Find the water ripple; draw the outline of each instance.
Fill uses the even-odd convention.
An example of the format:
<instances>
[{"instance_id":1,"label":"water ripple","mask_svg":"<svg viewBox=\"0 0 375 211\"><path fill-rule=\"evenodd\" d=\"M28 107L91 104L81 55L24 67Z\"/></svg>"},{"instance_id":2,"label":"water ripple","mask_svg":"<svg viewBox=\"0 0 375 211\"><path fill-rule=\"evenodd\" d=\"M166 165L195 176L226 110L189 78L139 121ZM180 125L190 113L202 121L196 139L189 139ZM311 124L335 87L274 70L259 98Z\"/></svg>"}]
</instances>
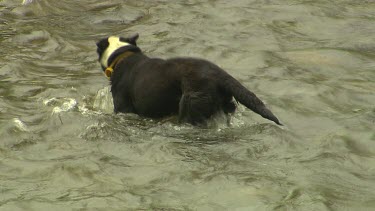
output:
<instances>
[{"instance_id":1,"label":"water ripple","mask_svg":"<svg viewBox=\"0 0 375 211\"><path fill-rule=\"evenodd\" d=\"M0 210L254 210L373 210L375 206L374 139L375 110L374 13L375 8L372 1L312 1L288 0L283 2L254 0L214 1L191 0L187 1L119 1L83 0L79 1L40 0L26 1L2 0L0 4L0 162ZM241 105L228 123L227 118L217 115L206 129L178 123L175 117L159 120L153 120L132 114L114 114L108 79L104 77L97 60L95 41L109 35L125 35L140 32L139 46L151 57L196 56L215 62L255 93L277 114L286 126L280 127L268 122Z\"/></svg>"}]
</instances>

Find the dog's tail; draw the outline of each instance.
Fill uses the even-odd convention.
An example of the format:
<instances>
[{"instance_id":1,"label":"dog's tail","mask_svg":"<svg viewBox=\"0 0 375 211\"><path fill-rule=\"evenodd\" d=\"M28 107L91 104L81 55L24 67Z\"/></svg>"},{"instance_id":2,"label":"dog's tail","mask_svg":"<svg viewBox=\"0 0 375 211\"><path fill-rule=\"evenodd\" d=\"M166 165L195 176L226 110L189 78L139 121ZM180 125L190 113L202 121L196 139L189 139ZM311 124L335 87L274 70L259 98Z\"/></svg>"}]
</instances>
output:
<instances>
[{"instance_id":1,"label":"dog's tail","mask_svg":"<svg viewBox=\"0 0 375 211\"><path fill-rule=\"evenodd\" d=\"M278 125L282 125L277 118L264 104L255 94L247 89L234 78L228 74L229 77L225 77L224 82L223 84L225 89L231 93L237 101L244 105L251 110L265 118L270 120L278 124Z\"/></svg>"}]
</instances>

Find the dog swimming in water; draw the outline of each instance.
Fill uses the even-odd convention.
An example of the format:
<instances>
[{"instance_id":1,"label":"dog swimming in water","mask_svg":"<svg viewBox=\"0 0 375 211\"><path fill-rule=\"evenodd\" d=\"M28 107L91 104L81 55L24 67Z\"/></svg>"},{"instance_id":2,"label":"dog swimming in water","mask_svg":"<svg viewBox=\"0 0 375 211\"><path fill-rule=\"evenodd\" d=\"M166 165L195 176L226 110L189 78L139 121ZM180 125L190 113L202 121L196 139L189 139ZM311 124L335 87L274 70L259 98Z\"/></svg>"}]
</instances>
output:
<instances>
[{"instance_id":1,"label":"dog swimming in water","mask_svg":"<svg viewBox=\"0 0 375 211\"><path fill-rule=\"evenodd\" d=\"M173 58L169 59L151 58L142 53L141 49L135 44L140 35L136 34L128 37L121 37L111 36L97 42L97 52L99 56L99 61L106 76L110 79L115 113L119 112L126 113L134 113L144 117L155 118L161 118L174 115L178 115L179 122L186 122L195 125L205 124L206 120L221 111L227 114L235 112L236 108L235 100L263 117L281 125L277 118L264 104L256 95L247 89L225 71L216 65L206 60L195 58Z\"/></svg>"}]
</instances>

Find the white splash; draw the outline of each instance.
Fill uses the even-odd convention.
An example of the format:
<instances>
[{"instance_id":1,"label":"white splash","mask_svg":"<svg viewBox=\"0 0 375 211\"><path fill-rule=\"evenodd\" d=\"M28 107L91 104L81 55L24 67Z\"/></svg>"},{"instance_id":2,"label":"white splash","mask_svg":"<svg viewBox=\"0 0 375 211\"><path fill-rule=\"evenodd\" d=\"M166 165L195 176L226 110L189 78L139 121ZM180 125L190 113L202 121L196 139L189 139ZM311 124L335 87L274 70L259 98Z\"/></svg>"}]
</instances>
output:
<instances>
[{"instance_id":1,"label":"white splash","mask_svg":"<svg viewBox=\"0 0 375 211\"><path fill-rule=\"evenodd\" d=\"M23 0L22 4L25 5L29 4L33 2L33 0Z\"/></svg>"},{"instance_id":2,"label":"white splash","mask_svg":"<svg viewBox=\"0 0 375 211\"><path fill-rule=\"evenodd\" d=\"M48 106L55 103L57 100L54 96L53 98L43 100L43 104L47 106Z\"/></svg>"},{"instance_id":3,"label":"white splash","mask_svg":"<svg viewBox=\"0 0 375 211\"><path fill-rule=\"evenodd\" d=\"M53 114L58 114L62 112L66 112L72 110L76 108L78 103L77 102L76 100L71 98L67 98L66 100L68 101L64 102L61 106L57 106L53 108L52 113Z\"/></svg>"},{"instance_id":4,"label":"white splash","mask_svg":"<svg viewBox=\"0 0 375 211\"><path fill-rule=\"evenodd\" d=\"M97 110L99 110L105 113L113 113L114 108L112 95L110 91L110 86L108 86L101 89L98 91L94 101L93 108Z\"/></svg>"},{"instance_id":5,"label":"white splash","mask_svg":"<svg viewBox=\"0 0 375 211\"><path fill-rule=\"evenodd\" d=\"M24 122L23 122L18 118L14 118L13 120L14 124L16 127L17 128L21 131L28 132L29 130Z\"/></svg>"}]
</instances>

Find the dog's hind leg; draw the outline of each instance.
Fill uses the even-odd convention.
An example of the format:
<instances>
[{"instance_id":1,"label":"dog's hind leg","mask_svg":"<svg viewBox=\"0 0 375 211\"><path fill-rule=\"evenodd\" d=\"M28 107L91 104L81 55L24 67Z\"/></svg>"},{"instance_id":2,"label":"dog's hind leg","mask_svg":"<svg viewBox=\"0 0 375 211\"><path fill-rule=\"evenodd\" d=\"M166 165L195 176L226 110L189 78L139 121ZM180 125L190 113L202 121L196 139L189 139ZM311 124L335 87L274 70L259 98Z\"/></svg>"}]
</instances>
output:
<instances>
[{"instance_id":1,"label":"dog's hind leg","mask_svg":"<svg viewBox=\"0 0 375 211\"><path fill-rule=\"evenodd\" d=\"M204 124L206 120L212 116L218 109L213 97L206 93L200 92L190 92L188 93L184 93L181 98L179 105L179 122L188 122L194 125L200 124Z\"/></svg>"}]
</instances>

